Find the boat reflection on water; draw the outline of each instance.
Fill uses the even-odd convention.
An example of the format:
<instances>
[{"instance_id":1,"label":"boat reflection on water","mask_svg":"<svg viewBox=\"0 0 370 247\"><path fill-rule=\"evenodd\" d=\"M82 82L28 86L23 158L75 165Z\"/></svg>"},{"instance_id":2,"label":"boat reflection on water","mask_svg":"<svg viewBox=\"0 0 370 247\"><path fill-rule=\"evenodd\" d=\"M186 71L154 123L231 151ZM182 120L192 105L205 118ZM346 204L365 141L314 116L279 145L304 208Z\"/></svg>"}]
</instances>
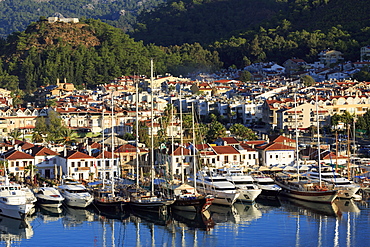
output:
<instances>
[{"instance_id":1,"label":"boat reflection on water","mask_svg":"<svg viewBox=\"0 0 370 247\"><path fill-rule=\"evenodd\" d=\"M231 206L212 205L209 209L212 218L215 223L231 222L236 224L250 222L259 218L263 215L259 208L257 203L247 204L239 203L235 203Z\"/></svg>"},{"instance_id":2,"label":"boat reflection on water","mask_svg":"<svg viewBox=\"0 0 370 247\"><path fill-rule=\"evenodd\" d=\"M53 222L58 220L62 218L63 217L62 212L63 214L63 208L61 207L47 207L39 206L38 209L39 213L40 212L39 216L45 223L49 222Z\"/></svg>"},{"instance_id":3,"label":"boat reflection on water","mask_svg":"<svg viewBox=\"0 0 370 247\"><path fill-rule=\"evenodd\" d=\"M195 212L185 211L174 210L171 214L174 220L179 221L177 222L183 223L189 228L197 228L199 229L208 231L213 228L215 224L208 210L206 210L203 212Z\"/></svg>"},{"instance_id":4,"label":"boat reflection on water","mask_svg":"<svg viewBox=\"0 0 370 247\"><path fill-rule=\"evenodd\" d=\"M144 220L143 223L153 223L157 225L166 226L172 223L172 219L169 214L165 213L160 212L162 211L156 211L136 210L130 209L132 210L128 211L132 215L136 217ZM133 217L129 217L132 219L133 219Z\"/></svg>"},{"instance_id":5,"label":"boat reflection on water","mask_svg":"<svg viewBox=\"0 0 370 247\"><path fill-rule=\"evenodd\" d=\"M33 235L34 233L29 221L28 218L23 219L25 220L20 220L11 218L4 216L0 216L0 241L6 243L6 246L12 246L13 241L14 242L18 242L17 245L20 245L19 241L20 242L24 239L30 239Z\"/></svg>"},{"instance_id":6,"label":"boat reflection on water","mask_svg":"<svg viewBox=\"0 0 370 247\"><path fill-rule=\"evenodd\" d=\"M285 210L289 212L296 213L313 217L324 215L329 216L335 217L340 216L340 212L337 205L334 203L329 204L327 203L321 203L305 201L284 197L285 198L280 198L280 201Z\"/></svg>"},{"instance_id":7,"label":"boat reflection on water","mask_svg":"<svg viewBox=\"0 0 370 247\"><path fill-rule=\"evenodd\" d=\"M90 222L94 221L94 213L88 208L80 208L64 207L64 217L62 218L63 226L66 227L72 227L83 224L86 221Z\"/></svg>"},{"instance_id":8,"label":"boat reflection on water","mask_svg":"<svg viewBox=\"0 0 370 247\"><path fill-rule=\"evenodd\" d=\"M351 213L360 214L360 210L359 208L352 199L348 200L338 199L334 201L335 204L342 213L347 212Z\"/></svg>"}]
</instances>

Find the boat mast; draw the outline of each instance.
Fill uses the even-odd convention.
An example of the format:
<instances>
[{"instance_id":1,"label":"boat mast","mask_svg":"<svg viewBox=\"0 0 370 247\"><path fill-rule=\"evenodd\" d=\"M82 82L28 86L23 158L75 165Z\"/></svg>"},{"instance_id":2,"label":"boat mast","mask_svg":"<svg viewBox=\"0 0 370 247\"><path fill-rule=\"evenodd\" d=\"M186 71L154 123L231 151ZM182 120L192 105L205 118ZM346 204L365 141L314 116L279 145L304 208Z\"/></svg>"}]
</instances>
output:
<instances>
[{"instance_id":1,"label":"boat mast","mask_svg":"<svg viewBox=\"0 0 370 247\"><path fill-rule=\"evenodd\" d=\"M351 179L350 162L350 124L348 124L347 131L347 153L348 157L347 168L347 174L348 174L347 176L349 180Z\"/></svg>"},{"instance_id":2,"label":"boat mast","mask_svg":"<svg viewBox=\"0 0 370 247\"><path fill-rule=\"evenodd\" d=\"M171 99L171 180L175 179L174 178L173 169L174 165L173 167L174 155L174 135L173 131L174 125L173 126L174 116L174 106L172 101L172 97Z\"/></svg>"},{"instance_id":3,"label":"boat mast","mask_svg":"<svg viewBox=\"0 0 370 247\"><path fill-rule=\"evenodd\" d=\"M153 81L153 59L150 60L151 70L151 110L151 191L153 195L154 189L154 136L153 132L154 128L154 125L153 120L154 122L153 113L154 104L153 93L154 88Z\"/></svg>"},{"instance_id":4,"label":"boat mast","mask_svg":"<svg viewBox=\"0 0 370 247\"><path fill-rule=\"evenodd\" d=\"M296 145L295 149L296 155L296 159L298 180L298 182L300 178L299 175L299 162L298 153L299 155L298 150L298 129L297 112L297 90L294 95L295 109L295 133Z\"/></svg>"},{"instance_id":5,"label":"boat mast","mask_svg":"<svg viewBox=\"0 0 370 247\"><path fill-rule=\"evenodd\" d=\"M338 133L336 130L336 161L335 172L338 172L338 156L339 152L338 141Z\"/></svg>"},{"instance_id":6,"label":"boat mast","mask_svg":"<svg viewBox=\"0 0 370 247\"><path fill-rule=\"evenodd\" d=\"M105 126L104 121L105 121L104 117L105 107L103 104L102 115L102 148L102 169L103 167L102 174L102 186L104 189L105 185L105 181L104 183L105 177L105 168L106 170L105 161L104 153L105 151ZM103 102L104 104L104 101Z\"/></svg>"},{"instance_id":7,"label":"boat mast","mask_svg":"<svg viewBox=\"0 0 370 247\"><path fill-rule=\"evenodd\" d=\"M321 156L320 143L320 137L319 122L318 105L318 97L317 88L316 90L316 112L317 130L317 134L318 152L318 158L319 176L319 183L320 187L322 186L321 175L321 159L320 154Z\"/></svg>"},{"instance_id":8,"label":"boat mast","mask_svg":"<svg viewBox=\"0 0 370 247\"><path fill-rule=\"evenodd\" d=\"M136 144L136 186L139 186L139 146L138 148L139 140L139 122L138 111L139 95L138 84L139 82L137 81L135 85L136 86L135 90L136 88L136 140L135 138Z\"/></svg>"},{"instance_id":9,"label":"boat mast","mask_svg":"<svg viewBox=\"0 0 370 247\"><path fill-rule=\"evenodd\" d=\"M193 188L194 186L194 191L196 191L196 165L195 144L195 122L194 117L195 119L194 112L194 102L192 102L192 127L193 143L193 171L194 183Z\"/></svg>"},{"instance_id":10,"label":"boat mast","mask_svg":"<svg viewBox=\"0 0 370 247\"><path fill-rule=\"evenodd\" d=\"M181 90L181 84L180 82L179 96L179 100L180 118L180 145L179 145L181 152L181 159L180 157L181 165L181 182L183 185L184 181L184 165L183 158L184 160L183 153L183 136L182 113L182 104L181 97L182 99Z\"/></svg>"},{"instance_id":11,"label":"boat mast","mask_svg":"<svg viewBox=\"0 0 370 247\"><path fill-rule=\"evenodd\" d=\"M111 104L111 141L111 153L112 151L111 158L111 164L110 168L111 180L112 193L112 197L114 197L114 160L114 102L113 95L113 91L112 89Z\"/></svg>"}]
</instances>

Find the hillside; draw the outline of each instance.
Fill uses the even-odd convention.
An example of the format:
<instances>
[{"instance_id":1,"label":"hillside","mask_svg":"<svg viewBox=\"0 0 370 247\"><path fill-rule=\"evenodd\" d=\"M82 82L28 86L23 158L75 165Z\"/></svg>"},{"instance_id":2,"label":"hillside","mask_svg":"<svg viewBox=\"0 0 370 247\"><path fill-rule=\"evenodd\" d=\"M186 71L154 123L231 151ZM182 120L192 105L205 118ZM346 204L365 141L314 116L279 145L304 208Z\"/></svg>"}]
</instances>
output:
<instances>
[{"instance_id":1,"label":"hillside","mask_svg":"<svg viewBox=\"0 0 370 247\"><path fill-rule=\"evenodd\" d=\"M129 30L136 20L136 16L144 10L149 10L163 2L163 0L114 0L116 1L96 0L93 1L89 0L2 0L0 3L0 37L4 37L16 31L22 31L32 22L38 20L41 15L46 17L58 15L56 16L83 18L81 17L99 19L105 22L116 27L122 28L124 30Z\"/></svg>"},{"instance_id":2,"label":"hillside","mask_svg":"<svg viewBox=\"0 0 370 247\"><path fill-rule=\"evenodd\" d=\"M361 46L369 45L370 35L370 19L368 15L370 8L368 1L362 0L356 1L334 0L208 0L185 0L181 1L173 0L151 12L140 15L132 35L135 39L159 45L169 45L198 42L208 49L217 51L224 65L242 67L251 62L272 61L280 63L291 57L299 57L311 62L317 60L317 54L324 49L335 49L344 53L345 59L354 61L359 60Z\"/></svg>"},{"instance_id":3,"label":"hillside","mask_svg":"<svg viewBox=\"0 0 370 247\"><path fill-rule=\"evenodd\" d=\"M46 19L30 24L25 31L12 34L0 46L0 88L16 89L18 86L30 93L38 87L53 84L59 78L65 78L79 88L93 88L98 84L106 83L114 78L124 75L148 75L150 70L149 65L150 57L155 60L155 74L171 73L175 75L186 74L198 70L206 71L220 68L222 64L219 60L217 53L204 50L199 44L187 45L166 48L152 45L145 45L141 42L136 42L121 30L100 21L92 19L82 20L78 23L64 23L58 22L50 23Z\"/></svg>"}]
</instances>

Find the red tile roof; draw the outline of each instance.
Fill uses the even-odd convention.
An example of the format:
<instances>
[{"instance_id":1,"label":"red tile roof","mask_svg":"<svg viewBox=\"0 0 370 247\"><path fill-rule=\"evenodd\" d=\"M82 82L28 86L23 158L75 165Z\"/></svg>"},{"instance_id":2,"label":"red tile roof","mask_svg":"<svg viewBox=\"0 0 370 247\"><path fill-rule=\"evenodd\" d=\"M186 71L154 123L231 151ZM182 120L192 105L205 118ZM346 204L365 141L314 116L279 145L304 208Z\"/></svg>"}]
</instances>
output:
<instances>
[{"instance_id":1,"label":"red tile roof","mask_svg":"<svg viewBox=\"0 0 370 247\"><path fill-rule=\"evenodd\" d=\"M222 137L220 138L224 141L226 141L226 143L230 145L233 144L239 144L239 142L236 138L232 137Z\"/></svg>"},{"instance_id":2,"label":"red tile roof","mask_svg":"<svg viewBox=\"0 0 370 247\"><path fill-rule=\"evenodd\" d=\"M217 154L241 154L232 146L214 146L212 147Z\"/></svg>"},{"instance_id":3,"label":"red tile roof","mask_svg":"<svg viewBox=\"0 0 370 247\"><path fill-rule=\"evenodd\" d=\"M30 149L32 153L32 156L43 156L54 155L58 155L60 154L48 148L41 146L35 146Z\"/></svg>"},{"instance_id":4,"label":"red tile roof","mask_svg":"<svg viewBox=\"0 0 370 247\"><path fill-rule=\"evenodd\" d=\"M87 154L77 151L73 151L69 150L68 152L67 150L67 154L65 157L63 153L62 152L61 156L68 159L91 159L95 158Z\"/></svg>"},{"instance_id":5,"label":"red tile roof","mask_svg":"<svg viewBox=\"0 0 370 247\"><path fill-rule=\"evenodd\" d=\"M266 151L284 150L295 150L295 148L293 147L278 143L271 142L263 146L257 147L259 149Z\"/></svg>"},{"instance_id":6,"label":"red tile roof","mask_svg":"<svg viewBox=\"0 0 370 247\"><path fill-rule=\"evenodd\" d=\"M23 152L16 150L14 150L14 149L10 151L4 155L7 160L11 160L24 159L34 159L34 157L29 154L27 154Z\"/></svg>"}]
</instances>

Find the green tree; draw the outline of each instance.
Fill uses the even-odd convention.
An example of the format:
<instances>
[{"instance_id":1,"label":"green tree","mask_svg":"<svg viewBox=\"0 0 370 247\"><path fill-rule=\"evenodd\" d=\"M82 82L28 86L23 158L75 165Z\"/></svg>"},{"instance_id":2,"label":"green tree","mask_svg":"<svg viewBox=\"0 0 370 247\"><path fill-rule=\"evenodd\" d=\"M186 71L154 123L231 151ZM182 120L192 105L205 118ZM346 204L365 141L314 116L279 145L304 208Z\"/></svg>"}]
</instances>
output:
<instances>
[{"instance_id":1,"label":"green tree","mask_svg":"<svg viewBox=\"0 0 370 247\"><path fill-rule=\"evenodd\" d=\"M242 82L246 82L251 81L252 77L252 74L248 71L242 71L240 75L240 79Z\"/></svg>"},{"instance_id":2,"label":"green tree","mask_svg":"<svg viewBox=\"0 0 370 247\"><path fill-rule=\"evenodd\" d=\"M13 107L20 107L21 104L23 104L23 100L24 96L25 95L23 91L19 89L15 89L15 90L11 92L11 95L13 103Z\"/></svg>"},{"instance_id":3,"label":"green tree","mask_svg":"<svg viewBox=\"0 0 370 247\"><path fill-rule=\"evenodd\" d=\"M210 122L209 129L206 136L207 142L211 143L213 142L220 137L225 137L226 135L226 129L224 125L217 121Z\"/></svg>"},{"instance_id":4,"label":"green tree","mask_svg":"<svg viewBox=\"0 0 370 247\"><path fill-rule=\"evenodd\" d=\"M60 130L60 135L62 138L62 142L65 144L69 144L69 145L75 142L76 142L77 134L76 132L68 128L64 127L63 126L61 132Z\"/></svg>"},{"instance_id":5,"label":"green tree","mask_svg":"<svg viewBox=\"0 0 370 247\"><path fill-rule=\"evenodd\" d=\"M229 130L230 130L230 133L234 135L238 138L250 140L256 140L257 138L257 136L254 131L239 123L236 123L231 126Z\"/></svg>"},{"instance_id":6,"label":"green tree","mask_svg":"<svg viewBox=\"0 0 370 247\"><path fill-rule=\"evenodd\" d=\"M47 101L46 104L47 106L53 108L57 106L57 100L55 99L51 99Z\"/></svg>"},{"instance_id":7,"label":"green tree","mask_svg":"<svg viewBox=\"0 0 370 247\"><path fill-rule=\"evenodd\" d=\"M47 134L48 130L48 126L46 122L46 119L42 116L38 117L36 119L35 127L34 131L40 134L40 135L44 135Z\"/></svg>"},{"instance_id":8,"label":"green tree","mask_svg":"<svg viewBox=\"0 0 370 247\"><path fill-rule=\"evenodd\" d=\"M315 81L311 76L307 75L303 75L302 77L301 75L301 80L302 82L306 87L313 86L317 83Z\"/></svg>"},{"instance_id":9,"label":"green tree","mask_svg":"<svg viewBox=\"0 0 370 247\"><path fill-rule=\"evenodd\" d=\"M8 134L14 141L19 139L21 137L22 133L20 129L17 128L13 130Z\"/></svg>"},{"instance_id":10,"label":"green tree","mask_svg":"<svg viewBox=\"0 0 370 247\"><path fill-rule=\"evenodd\" d=\"M39 132L34 132L32 136L32 141L36 143L42 143L44 140L42 136Z\"/></svg>"}]
</instances>

